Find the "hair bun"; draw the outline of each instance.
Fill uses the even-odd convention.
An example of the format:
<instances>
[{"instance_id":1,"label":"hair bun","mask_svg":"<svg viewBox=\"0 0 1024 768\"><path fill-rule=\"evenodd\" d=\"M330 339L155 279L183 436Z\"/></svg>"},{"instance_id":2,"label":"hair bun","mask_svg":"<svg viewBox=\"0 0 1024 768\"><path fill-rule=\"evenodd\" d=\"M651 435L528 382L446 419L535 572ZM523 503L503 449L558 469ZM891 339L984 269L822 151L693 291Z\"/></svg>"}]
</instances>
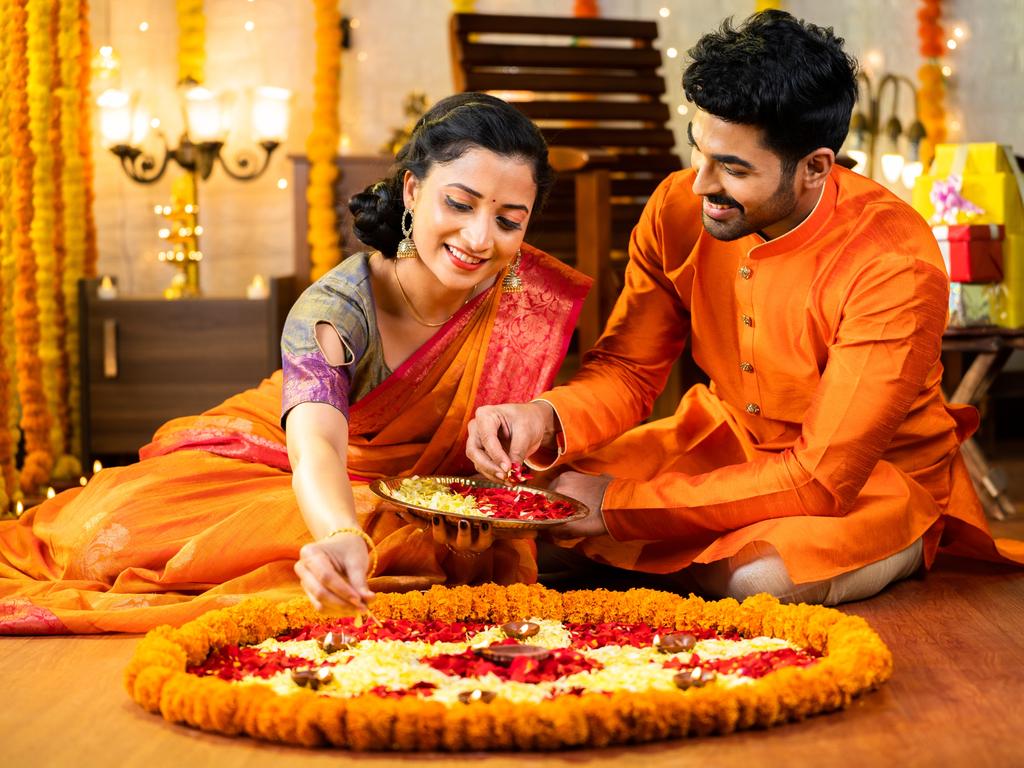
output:
<instances>
[{"instance_id":1,"label":"hair bun","mask_svg":"<svg viewBox=\"0 0 1024 768\"><path fill-rule=\"evenodd\" d=\"M401 217L404 206L392 179L386 179L375 183L350 199L348 205L353 218L353 227L356 237L363 243L384 253L393 255L401 238Z\"/></svg>"}]
</instances>

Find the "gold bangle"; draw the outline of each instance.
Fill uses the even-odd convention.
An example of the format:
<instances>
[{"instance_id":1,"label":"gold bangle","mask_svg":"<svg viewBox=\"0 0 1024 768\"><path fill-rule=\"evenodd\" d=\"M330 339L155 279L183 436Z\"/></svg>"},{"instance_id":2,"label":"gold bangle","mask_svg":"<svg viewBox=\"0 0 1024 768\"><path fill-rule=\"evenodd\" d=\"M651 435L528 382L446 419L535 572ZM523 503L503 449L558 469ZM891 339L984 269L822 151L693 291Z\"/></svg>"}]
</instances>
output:
<instances>
[{"instance_id":1,"label":"gold bangle","mask_svg":"<svg viewBox=\"0 0 1024 768\"><path fill-rule=\"evenodd\" d=\"M365 531L360 528L352 526L339 528L333 531L323 538L328 539L340 534L356 535L362 539L367 548L370 563L367 574L367 578L371 578L375 574L378 563L378 556L375 543L372 539Z\"/></svg>"}]
</instances>

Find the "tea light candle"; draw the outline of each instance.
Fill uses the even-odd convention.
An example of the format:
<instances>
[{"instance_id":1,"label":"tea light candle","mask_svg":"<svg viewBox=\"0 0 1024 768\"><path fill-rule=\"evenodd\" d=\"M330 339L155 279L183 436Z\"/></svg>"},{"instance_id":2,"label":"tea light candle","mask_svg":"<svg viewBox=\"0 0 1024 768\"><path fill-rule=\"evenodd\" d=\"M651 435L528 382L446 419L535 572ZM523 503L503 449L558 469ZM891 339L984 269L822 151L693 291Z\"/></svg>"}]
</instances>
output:
<instances>
[{"instance_id":1,"label":"tea light candle","mask_svg":"<svg viewBox=\"0 0 1024 768\"><path fill-rule=\"evenodd\" d=\"M79 482L81 487L82 486L86 486L88 481L86 477L85 476L81 476Z\"/></svg>"},{"instance_id":2,"label":"tea light candle","mask_svg":"<svg viewBox=\"0 0 1024 768\"><path fill-rule=\"evenodd\" d=\"M99 473L103 468L102 464L100 460L96 459L93 463L93 471L92 469L94 475Z\"/></svg>"},{"instance_id":3,"label":"tea light candle","mask_svg":"<svg viewBox=\"0 0 1024 768\"><path fill-rule=\"evenodd\" d=\"M116 299L118 296L118 290L112 279L109 275L104 275L101 280L101 282L97 289L97 295L99 299L107 300Z\"/></svg>"},{"instance_id":4,"label":"tea light candle","mask_svg":"<svg viewBox=\"0 0 1024 768\"><path fill-rule=\"evenodd\" d=\"M55 497L56 493L55 489L52 486L47 488L46 494L46 498L51 499Z\"/></svg>"},{"instance_id":5,"label":"tea light candle","mask_svg":"<svg viewBox=\"0 0 1024 768\"><path fill-rule=\"evenodd\" d=\"M247 286L246 293L248 299L255 300L266 299L269 295L269 288L264 277L260 274L256 274L249 285Z\"/></svg>"}]
</instances>

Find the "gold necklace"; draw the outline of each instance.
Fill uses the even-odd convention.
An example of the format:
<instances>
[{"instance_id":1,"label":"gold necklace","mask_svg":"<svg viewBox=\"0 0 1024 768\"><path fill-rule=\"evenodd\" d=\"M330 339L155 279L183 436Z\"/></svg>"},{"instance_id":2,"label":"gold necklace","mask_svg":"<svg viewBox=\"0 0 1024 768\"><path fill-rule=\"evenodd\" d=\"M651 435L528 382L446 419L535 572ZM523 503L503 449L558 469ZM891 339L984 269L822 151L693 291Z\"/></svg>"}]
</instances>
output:
<instances>
[{"instance_id":1,"label":"gold necklace","mask_svg":"<svg viewBox=\"0 0 1024 768\"><path fill-rule=\"evenodd\" d=\"M416 321L425 326L433 328L442 326L451 320L458 311L458 309L441 322L430 322L423 318L416 309L406 292L399 277L397 259L392 259L396 281L405 302L411 311ZM463 307L472 297L472 291L463 304Z\"/></svg>"}]
</instances>

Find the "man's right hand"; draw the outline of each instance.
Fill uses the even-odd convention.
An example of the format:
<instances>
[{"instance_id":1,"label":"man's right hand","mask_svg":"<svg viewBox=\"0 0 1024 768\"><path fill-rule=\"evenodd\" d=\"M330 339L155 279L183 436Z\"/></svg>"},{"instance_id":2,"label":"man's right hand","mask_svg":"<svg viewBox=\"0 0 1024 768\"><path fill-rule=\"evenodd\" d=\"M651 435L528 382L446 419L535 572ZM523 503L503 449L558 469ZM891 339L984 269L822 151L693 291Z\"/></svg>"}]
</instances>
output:
<instances>
[{"instance_id":1,"label":"man's right hand","mask_svg":"<svg viewBox=\"0 0 1024 768\"><path fill-rule=\"evenodd\" d=\"M520 464L541 447L555 450L556 417L554 409L545 402L537 401L523 404L506 404L480 407L468 427L467 457L473 462L478 472L500 482L506 482L512 463Z\"/></svg>"}]
</instances>

